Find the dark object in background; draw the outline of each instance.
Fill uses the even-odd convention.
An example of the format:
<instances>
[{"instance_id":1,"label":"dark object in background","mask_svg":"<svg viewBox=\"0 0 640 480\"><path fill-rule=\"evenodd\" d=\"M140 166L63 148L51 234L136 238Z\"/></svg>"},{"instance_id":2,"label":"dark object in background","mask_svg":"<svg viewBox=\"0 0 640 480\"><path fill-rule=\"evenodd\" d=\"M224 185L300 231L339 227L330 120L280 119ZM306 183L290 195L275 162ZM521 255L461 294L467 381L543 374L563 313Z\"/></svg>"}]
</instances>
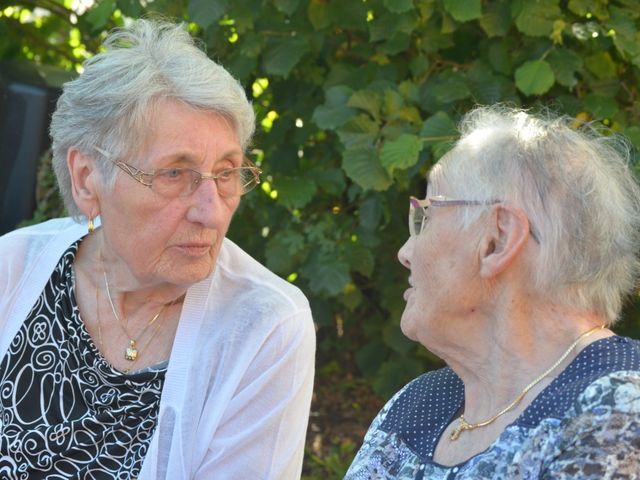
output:
<instances>
[{"instance_id":1,"label":"dark object in background","mask_svg":"<svg viewBox=\"0 0 640 480\"><path fill-rule=\"evenodd\" d=\"M72 78L75 74L47 66L40 66L24 61L0 61L0 235L12 230L22 221L31 217L36 207L35 193L36 183L36 174L40 157L50 145L48 130L50 118L61 90L62 83Z\"/></svg>"}]
</instances>

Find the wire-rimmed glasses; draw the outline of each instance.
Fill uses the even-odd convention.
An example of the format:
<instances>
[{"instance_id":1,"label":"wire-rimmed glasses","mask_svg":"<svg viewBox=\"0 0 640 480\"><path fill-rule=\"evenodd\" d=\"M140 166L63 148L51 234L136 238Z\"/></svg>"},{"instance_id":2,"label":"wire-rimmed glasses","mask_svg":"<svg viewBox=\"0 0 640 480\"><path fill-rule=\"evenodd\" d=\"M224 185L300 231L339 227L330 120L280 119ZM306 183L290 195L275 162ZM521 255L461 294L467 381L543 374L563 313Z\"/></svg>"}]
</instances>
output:
<instances>
[{"instance_id":1,"label":"wire-rimmed glasses","mask_svg":"<svg viewBox=\"0 0 640 480\"><path fill-rule=\"evenodd\" d=\"M157 194L167 198L185 197L195 192L203 180L213 180L216 184L219 196L226 198L241 196L248 192L260 183L261 170L245 157L241 167L226 168L212 175L204 174L190 168L163 168L148 172L139 169L125 162L110 160L118 167L138 182L148 187ZM96 147L97 151L108 158L111 156L107 152Z\"/></svg>"},{"instance_id":2,"label":"wire-rimmed glasses","mask_svg":"<svg viewBox=\"0 0 640 480\"><path fill-rule=\"evenodd\" d=\"M501 202L501 200L488 200L484 201L472 200L448 199L443 196L439 196L431 197L420 200L412 196L409 200L409 230L411 236L419 235L424 229L428 221L427 212L429 207L467 206L490 205L496 204ZM534 232L530 223L529 230L531 236L536 243L540 243L538 237Z\"/></svg>"}]
</instances>

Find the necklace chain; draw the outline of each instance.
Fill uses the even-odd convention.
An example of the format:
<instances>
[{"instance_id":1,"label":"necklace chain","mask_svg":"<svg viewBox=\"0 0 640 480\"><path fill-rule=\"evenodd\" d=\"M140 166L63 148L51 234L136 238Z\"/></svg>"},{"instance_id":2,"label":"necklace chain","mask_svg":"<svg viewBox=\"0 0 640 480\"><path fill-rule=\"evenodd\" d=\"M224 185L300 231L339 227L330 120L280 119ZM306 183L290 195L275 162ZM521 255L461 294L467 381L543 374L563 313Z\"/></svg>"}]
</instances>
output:
<instances>
[{"instance_id":1,"label":"necklace chain","mask_svg":"<svg viewBox=\"0 0 640 480\"><path fill-rule=\"evenodd\" d=\"M139 354L139 350L137 346L137 342L133 336L128 331L126 327L120 319L116 311L110 292L109 285L105 269L103 271L103 275L105 283L105 287L108 299L113 313L118 323L129 338L129 346L125 349L124 358L129 361L134 362L137 360ZM167 305L163 305L162 309L150 320L137 337L141 338L144 334L156 321L164 310ZM157 328L153 335L149 340L145 346L148 345L158 329Z\"/></svg>"},{"instance_id":2,"label":"necklace chain","mask_svg":"<svg viewBox=\"0 0 640 480\"><path fill-rule=\"evenodd\" d=\"M464 417L464 412L458 419L458 425L449 436L451 441L456 441L462 432L486 426L492 423L501 416L510 411L521 402L524 397L528 392L561 364L573 350L580 341L597 331L605 328L605 324L595 327L585 332L578 337L561 356L555 363L534 380L525 387L522 391L513 401L500 411L487 420L476 423L469 423Z\"/></svg>"}]
</instances>

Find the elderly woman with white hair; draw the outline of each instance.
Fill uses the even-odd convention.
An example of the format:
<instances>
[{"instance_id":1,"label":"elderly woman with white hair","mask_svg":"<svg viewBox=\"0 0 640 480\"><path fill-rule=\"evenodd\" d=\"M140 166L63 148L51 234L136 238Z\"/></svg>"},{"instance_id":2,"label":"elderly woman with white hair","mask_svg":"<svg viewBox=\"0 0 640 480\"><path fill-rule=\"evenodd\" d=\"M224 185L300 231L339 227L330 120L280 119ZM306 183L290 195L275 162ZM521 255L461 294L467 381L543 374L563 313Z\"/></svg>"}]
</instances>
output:
<instances>
[{"instance_id":1,"label":"elderly woman with white hair","mask_svg":"<svg viewBox=\"0 0 640 480\"><path fill-rule=\"evenodd\" d=\"M625 479L640 478L640 342L615 335L609 328L618 320L624 297L633 290L638 270L640 191L628 166L627 152L616 139L570 128L570 119L539 116L501 106L476 108L462 119L461 136L453 148L430 170L425 200L410 199L409 238L398 254L400 261L410 272L401 324L403 333L443 359L447 367L424 374L407 385L390 400L374 420L345 478L350 479Z\"/></svg>"},{"instance_id":2,"label":"elderly woman with white hair","mask_svg":"<svg viewBox=\"0 0 640 480\"><path fill-rule=\"evenodd\" d=\"M163 21L140 20L107 36L104 51L85 62L83 74L65 85L52 119L53 163L66 206L73 219L58 219L15 231L0 238L0 477L11 479L299 479L313 381L315 337L308 301L297 288L271 273L224 236L242 195L259 183L260 170L244 156L254 129L254 114L242 88L227 71L203 54L183 26ZM86 217L89 229L79 222Z\"/></svg>"}]
</instances>

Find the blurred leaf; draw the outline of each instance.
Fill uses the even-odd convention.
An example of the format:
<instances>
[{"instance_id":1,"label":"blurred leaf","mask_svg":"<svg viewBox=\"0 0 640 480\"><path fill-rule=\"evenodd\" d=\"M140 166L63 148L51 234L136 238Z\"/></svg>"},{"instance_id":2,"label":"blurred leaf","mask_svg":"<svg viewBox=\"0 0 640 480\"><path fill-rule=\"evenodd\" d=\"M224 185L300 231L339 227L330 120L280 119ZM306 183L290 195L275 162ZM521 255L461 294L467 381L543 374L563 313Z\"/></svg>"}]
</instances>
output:
<instances>
[{"instance_id":1,"label":"blurred leaf","mask_svg":"<svg viewBox=\"0 0 640 480\"><path fill-rule=\"evenodd\" d=\"M287 78L293 68L310 49L307 40L300 36L295 36L290 38L277 38L270 41L264 55L263 62L266 73L273 75L279 75Z\"/></svg>"},{"instance_id":2,"label":"blurred leaf","mask_svg":"<svg viewBox=\"0 0 640 480\"><path fill-rule=\"evenodd\" d=\"M392 324L387 324L384 329L383 334L383 338L386 345L401 355L405 355L415 347L415 343L404 336L399 326Z\"/></svg>"},{"instance_id":3,"label":"blurred leaf","mask_svg":"<svg viewBox=\"0 0 640 480\"><path fill-rule=\"evenodd\" d=\"M124 15L132 17L136 17L140 16L143 10L139 0L117 0L117 8L121 10Z\"/></svg>"},{"instance_id":4,"label":"blurred leaf","mask_svg":"<svg viewBox=\"0 0 640 480\"><path fill-rule=\"evenodd\" d=\"M301 0L274 0L274 3L277 9L282 12L289 16L293 14L297 9Z\"/></svg>"},{"instance_id":5,"label":"blurred leaf","mask_svg":"<svg viewBox=\"0 0 640 480\"><path fill-rule=\"evenodd\" d=\"M512 22L510 9L508 3L504 1L495 1L487 5L483 14L479 21L480 25L489 37L499 36L503 36L507 34Z\"/></svg>"},{"instance_id":6,"label":"blurred leaf","mask_svg":"<svg viewBox=\"0 0 640 480\"><path fill-rule=\"evenodd\" d=\"M315 30L319 30L323 29L327 27L331 24L331 12L327 5L324 1L318 0L310 0L308 8L307 13L309 20L313 26Z\"/></svg>"},{"instance_id":7,"label":"blurred leaf","mask_svg":"<svg viewBox=\"0 0 640 480\"><path fill-rule=\"evenodd\" d=\"M98 31L104 27L105 27L116 7L116 3L115 0L100 0L88 11L84 17L91 26L93 31Z\"/></svg>"},{"instance_id":8,"label":"blurred leaf","mask_svg":"<svg viewBox=\"0 0 640 480\"><path fill-rule=\"evenodd\" d=\"M229 0L189 0L188 9L188 14L190 19L205 29L221 18L228 9L229 5Z\"/></svg>"},{"instance_id":9,"label":"blurred leaf","mask_svg":"<svg viewBox=\"0 0 640 480\"><path fill-rule=\"evenodd\" d=\"M554 21L561 16L561 11L559 5L559 0L537 0L533 1L527 0L513 0L511 5L512 13L518 30L527 35L534 36L548 36L552 33Z\"/></svg>"},{"instance_id":10,"label":"blurred leaf","mask_svg":"<svg viewBox=\"0 0 640 480\"><path fill-rule=\"evenodd\" d=\"M593 94L589 94L584 99L584 108L591 113L593 117L597 119L612 118L618 112L618 106L615 98L601 96Z\"/></svg>"},{"instance_id":11,"label":"blurred leaf","mask_svg":"<svg viewBox=\"0 0 640 480\"><path fill-rule=\"evenodd\" d=\"M304 178L293 178L279 177L275 182L274 188L278 191L278 202L289 208L301 208L305 206L310 202L314 195L316 190L316 185L312 180Z\"/></svg>"},{"instance_id":12,"label":"blurred leaf","mask_svg":"<svg viewBox=\"0 0 640 480\"><path fill-rule=\"evenodd\" d=\"M348 244L345 252L345 256L348 260L350 266L352 270L360 273L366 277L371 277L375 264L375 260L370 250L359 243L352 242Z\"/></svg>"},{"instance_id":13,"label":"blurred leaf","mask_svg":"<svg viewBox=\"0 0 640 480\"><path fill-rule=\"evenodd\" d=\"M423 124L420 134L424 141L431 146L434 152L434 156L438 158L448 151L458 134L455 124L446 112L438 112L427 119Z\"/></svg>"},{"instance_id":14,"label":"blurred leaf","mask_svg":"<svg viewBox=\"0 0 640 480\"><path fill-rule=\"evenodd\" d=\"M342 125L353 116L358 110L347 106L347 102L353 91L351 88L341 85L329 88L326 93L326 100L324 105L320 105L316 107L313 113L312 119L321 129L333 129Z\"/></svg>"},{"instance_id":15,"label":"blurred leaf","mask_svg":"<svg viewBox=\"0 0 640 480\"><path fill-rule=\"evenodd\" d=\"M366 114L359 114L351 119L341 127L338 131L339 138L346 148L350 149L357 148L365 148L372 147L376 140L379 130L378 124Z\"/></svg>"},{"instance_id":16,"label":"blurred leaf","mask_svg":"<svg viewBox=\"0 0 640 480\"><path fill-rule=\"evenodd\" d=\"M333 255L326 253L317 252L307 264L301 269L301 273L309 280L309 286L313 293L334 296L339 294L350 280L349 269L348 264L340 260Z\"/></svg>"},{"instance_id":17,"label":"blurred leaf","mask_svg":"<svg viewBox=\"0 0 640 480\"><path fill-rule=\"evenodd\" d=\"M380 156L380 162L391 176L395 169L405 169L415 165L418 160L419 155L423 147L423 140L416 135L408 134L403 134L395 140L390 140L385 142L381 149Z\"/></svg>"},{"instance_id":18,"label":"blurred leaf","mask_svg":"<svg viewBox=\"0 0 640 480\"><path fill-rule=\"evenodd\" d=\"M552 87L555 81L555 76L549 64L544 60L527 61L515 71L515 80L517 88L526 95L539 95L545 93Z\"/></svg>"},{"instance_id":19,"label":"blurred leaf","mask_svg":"<svg viewBox=\"0 0 640 480\"><path fill-rule=\"evenodd\" d=\"M482 16L481 5L481 0L443 0L445 9L456 21L465 22L479 18Z\"/></svg>"},{"instance_id":20,"label":"blurred leaf","mask_svg":"<svg viewBox=\"0 0 640 480\"><path fill-rule=\"evenodd\" d=\"M616 65L609 52L599 52L595 54L587 56L584 61L586 69L595 75L600 79L616 78Z\"/></svg>"},{"instance_id":21,"label":"blurred leaf","mask_svg":"<svg viewBox=\"0 0 640 480\"><path fill-rule=\"evenodd\" d=\"M355 92L354 92L347 103L348 107L358 108L367 112L375 119L380 119L381 100L380 95L376 92L368 90L360 90Z\"/></svg>"},{"instance_id":22,"label":"blurred leaf","mask_svg":"<svg viewBox=\"0 0 640 480\"><path fill-rule=\"evenodd\" d=\"M633 125L628 127L624 130L624 134L633 144L636 148L640 150L640 126Z\"/></svg>"},{"instance_id":23,"label":"blurred leaf","mask_svg":"<svg viewBox=\"0 0 640 480\"><path fill-rule=\"evenodd\" d=\"M384 0L384 4L386 8L390 11L394 13L404 13L414 9L413 0Z\"/></svg>"},{"instance_id":24,"label":"blurred leaf","mask_svg":"<svg viewBox=\"0 0 640 480\"><path fill-rule=\"evenodd\" d=\"M571 50L563 48L559 48L552 51L547 57L547 59L553 71L557 82L569 88L575 87L578 81L576 75L582 68L582 60L576 53Z\"/></svg>"}]
</instances>

